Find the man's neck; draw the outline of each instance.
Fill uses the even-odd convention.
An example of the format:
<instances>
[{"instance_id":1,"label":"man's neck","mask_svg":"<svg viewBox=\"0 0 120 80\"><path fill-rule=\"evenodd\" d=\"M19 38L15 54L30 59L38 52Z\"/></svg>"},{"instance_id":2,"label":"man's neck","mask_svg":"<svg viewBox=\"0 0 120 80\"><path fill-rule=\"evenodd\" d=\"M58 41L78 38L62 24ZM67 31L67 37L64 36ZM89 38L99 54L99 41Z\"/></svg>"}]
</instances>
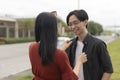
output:
<instances>
[{"instance_id":1,"label":"man's neck","mask_svg":"<svg viewBox=\"0 0 120 80\"><path fill-rule=\"evenodd\" d=\"M79 41L83 41L88 33L87 30L85 33L78 35L78 39Z\"/></svg>"}]
</instances>

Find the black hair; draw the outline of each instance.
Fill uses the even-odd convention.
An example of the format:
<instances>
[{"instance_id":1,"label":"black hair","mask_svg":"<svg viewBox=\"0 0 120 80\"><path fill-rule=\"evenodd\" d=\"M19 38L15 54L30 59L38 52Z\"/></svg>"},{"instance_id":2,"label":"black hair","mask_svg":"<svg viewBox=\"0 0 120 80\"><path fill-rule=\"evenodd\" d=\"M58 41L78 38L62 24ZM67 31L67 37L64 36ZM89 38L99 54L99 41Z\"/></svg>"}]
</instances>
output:
<instances>
[{"instance_id":1,"label":"black hair","mask_svg":"<svg viewBox=\"0 0 120 80\"><path fill-rule=\"evenodd\" d=\"M40 42L39 48L39 52L38 50L40 56L42 60L42 64L44 65L49 64L53 61L54 54L56 50L57 42L57 18L52 14L48 12L43 12L39 14L36 19L35 24L35 38L36 42Z\"/></svg>"},{"instance_id":2,"label":"black hair","mask_svg":"<svg viewBox=\"0 0 120 80\"><path fill-rule=\"evenodd\" d=\"M89 18L87 12L85 10L81 9L82 10L76 10L72 11L67 15L67 19L66 20L68 26L69 24L69 20L70 16L75 15L79 20L80 21L88 20ZM87 25L86 24L86 26L87 26Z\"/></svg>"}]
</instances>

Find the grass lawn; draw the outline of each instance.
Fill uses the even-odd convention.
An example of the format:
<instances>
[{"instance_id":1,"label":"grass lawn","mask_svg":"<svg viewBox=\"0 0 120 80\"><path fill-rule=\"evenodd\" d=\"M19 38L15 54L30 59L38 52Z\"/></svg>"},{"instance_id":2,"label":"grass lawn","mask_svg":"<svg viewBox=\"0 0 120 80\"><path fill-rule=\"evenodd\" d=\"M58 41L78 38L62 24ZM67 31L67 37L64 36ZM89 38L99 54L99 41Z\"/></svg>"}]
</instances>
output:
<instances>
[{"instance_id":1,"label":"grass lawn","mask_svg":"<svg viewBox=\"0 0 120 80\"><path fill-rule=\"evenodd\" d=\"M110 54L113 66L114 69L114 73L112 75L110 80L120 80L120 60L119 62L120 58L120 38L117 39L112 42L107 44L107 47ZM23 77L16 79L17 80L32 80L32 76L27 76Z\"/></svg>"},{"instance_id":2,"label":"grass lawn","mask_svg":"<svg viewBox=\"0 0 120 80\"><path fill-rule=\"evenodd\" d=\"M112 75L111 80L120 80L120 60L119 62L120 58L120 38L116 39L116 40L112 42L107 44L108 50L110 54L113 66L114 70L114 73Z\"/></svg>"},{"instance_id":3,"label":"grass lawn","mask_svg":"<svg viewBox=\"0 0 120 80\"><path fill-rule=\"evenodd\" d=\"M18 78L15 80L32 80L33 76L32 75L28 75L28 76Z\"/></svg>"}]
</instances>

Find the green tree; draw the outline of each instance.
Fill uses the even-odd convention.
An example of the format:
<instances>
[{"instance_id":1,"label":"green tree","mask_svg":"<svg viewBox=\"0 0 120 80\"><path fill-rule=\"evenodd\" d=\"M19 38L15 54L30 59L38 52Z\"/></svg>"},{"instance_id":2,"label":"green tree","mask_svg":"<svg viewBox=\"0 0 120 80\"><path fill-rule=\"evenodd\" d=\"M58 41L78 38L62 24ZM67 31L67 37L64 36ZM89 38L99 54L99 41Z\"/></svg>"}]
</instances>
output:
<instances>
[{"instance_id":1,"label":"green tree","mask_svg":"<svg viewBox=\"0 0 120 80\"><path fill-rule=\"evenodd\" d=\"M93 35L100 35L103 31L102 25L96 22L92 21L91 20L88 24L88 27L87 28L89 33L91 33Z\"/></svg>"},{"instance_id":2,"label":"green tree","mask_svg":"<svg viewBox=\"0 0 120 80\"><path fill-rule=\"evenodd\" d=\"M34 24L35 20L34 22L35 19L31 18L26 18L24 19L19 19L18 22L19 26L22 30L22 34L24 38L26 31L27 33L27 37L31 37L31 31L33 31L35 29L33 28L35 23Z\"/></svg>"},{"instance_id":3,"label":"green tree","mask_svg":"<svg viewBox=\"0 0 120 80\"><path fill-rule=\"evenodd\" d=\"M96 30L94 26L94 22L92 21L91 20L88 24L87 28L89 33L92 33L90 34L95 35L96 31L95 33Z\"/></svg>"},{"instance_id":4,"label":"green tree","mask_svg":"<svg viewBox=\"0 0 120 80\"><path fill-rule=\"evenodd\" d=\"M100 35L103 31L102 25L98 23L95 23L96 31L96 35Z\"/></svg>"}]
</instances>

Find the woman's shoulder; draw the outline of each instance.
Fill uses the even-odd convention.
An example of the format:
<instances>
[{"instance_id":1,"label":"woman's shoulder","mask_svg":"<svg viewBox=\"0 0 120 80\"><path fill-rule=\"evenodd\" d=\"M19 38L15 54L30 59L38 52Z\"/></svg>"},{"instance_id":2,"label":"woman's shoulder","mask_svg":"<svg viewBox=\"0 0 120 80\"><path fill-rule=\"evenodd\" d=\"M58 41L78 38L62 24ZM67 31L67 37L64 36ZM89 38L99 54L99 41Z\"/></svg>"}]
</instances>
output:
<instances>
[{"instance_id":1,"label":"woman's shoulder","mask_svg":"<svg viewBox=\"0 0 120 80\"><path fill-rule=\"evenodd\" d=\"M29 46L30 49L37 47L38 47L39 43L35 42L32 42Z\"/></svg>"},{"instance_id":2,"label":"woman's shoulder","mask_svg":"<svg viewBox=\"0 0 120 80\"><path fill-rule=\"evenodd\" d=\"M57 49L56 51L57 55L64 55L65 53L65 51L60 49Z\"/></svg>"},{"instance_id":3,"label":"woman's shoulder","mask_svg":"<svg viewBox=\"0 0 120 80\"><path fill-rule=\"evenodd\" d=\"M57 49L55 53L55 57L57 58L61 58L62 60L62 58L66 58L67 56L66 52L63 50Z\"/></svg>"}]
</instances>

